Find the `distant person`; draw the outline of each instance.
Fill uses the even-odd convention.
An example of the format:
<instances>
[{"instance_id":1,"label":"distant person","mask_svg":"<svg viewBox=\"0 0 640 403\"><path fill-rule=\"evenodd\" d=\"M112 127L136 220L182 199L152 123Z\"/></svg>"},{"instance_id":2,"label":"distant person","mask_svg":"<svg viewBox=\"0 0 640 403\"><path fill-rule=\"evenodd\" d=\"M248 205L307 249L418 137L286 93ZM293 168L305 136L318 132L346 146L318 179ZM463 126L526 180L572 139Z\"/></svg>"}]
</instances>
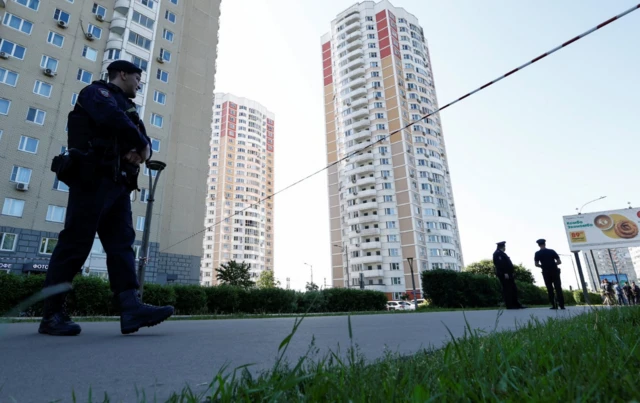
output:
<instances>
[{"instance_id":1,"label":"distant person","mask_svg":"<svg viewBox=\"0 0 640 403\"><path fill-rule=\"evenodd\" d=\"M506 247L506 242L497 242L497 248L493 255L493 261L495 268L495 273L501 283L504 302L507 309L524 309L527 308L519 302L517 296L517 287L515 282L514 267L509 256L505 253Z\"/></svg>"},{"instance_id":2,"label":"distant person","mask_svg":"<svg viewBox=\"0 0 640 403\"><path fill-rule=\"evenodd\" d=\"M631 287L628 282L625 282L623 287L622 288L623 293L625 298L628 305L633 305L633 298L632 291Z\"/></svg>"},{"instance_id":3,"label":"distant person","mask_svg":"<svg viewBox=\"0 0 640 403\"><path fill-rule=\"evenodd\" d=\"M604 299L602 304L610 306L616 304L615 299L613 287L611 283L605 278L602 282L602 294Z\"/></svg>"},{"instance_id":4,"label":"distant person","mask_svg":"<svg viewBox=\"0 0 640 403\"><path fill-rule=\"evenodd\" d=\"M631 286L633 298L634 298L634 304L636 305L640 304L640 288L634 281Z\"/></svg>"},{"instance_id":5,"label":"distant person","mask_svg":"<svg viewBox=\"0 0 640 403\"><path fill-rule=\"evenodd\" d=\"M562 263L558 254L552 249L546 249L546 240L540 239L535 242L539 245L540 250L536 252L534 258L536 267L541 267L543 278L548 292L549 300L552 306L550 309L558 309L558 305L563 311L565 308L565 304L560 277L561 271L558 266ZM555 298L554 295L554 289L555 291Z\"/></svg>"},{"instance_id":6,"label":"distant person","mask_svg":"<svg viewBox=\"0 0 640 403\"><path fill-rule=\"evenodd\" d=\"M614 282L614 288L617 298L618 304L622 306L623 305L625 305L625 300L624 302L622 287L621 288L618 282Z\"/></svg>"}]
</instances>

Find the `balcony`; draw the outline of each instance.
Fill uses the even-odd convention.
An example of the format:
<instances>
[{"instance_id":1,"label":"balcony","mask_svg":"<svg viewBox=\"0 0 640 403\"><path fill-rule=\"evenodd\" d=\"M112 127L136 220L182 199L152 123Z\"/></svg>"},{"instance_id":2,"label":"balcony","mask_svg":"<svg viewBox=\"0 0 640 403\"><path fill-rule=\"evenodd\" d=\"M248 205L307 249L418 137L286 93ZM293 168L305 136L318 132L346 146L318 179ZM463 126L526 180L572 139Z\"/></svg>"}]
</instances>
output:
<instances>
[{"instance_id":1,"label":"balcony","mask_svg":"<svg viewBox=\"0 0 640 403\"><path fill-rule=\"evenodd\" d=\"M347 73L343 75L343 78L349 78L361 76L364 76L365 72L365 71L364 67L359 67L348 71Z\"/></svg>"},{"instance_id":2,"label":"balcony","mask_svg":"<svg viewBox=\"0 0 640 403\"><path fill-rule=\"evenodd\" d=\"M379 218L377 214L373 215L374 214L369 214L369 215L357 217L358 221L359 224L376 223L379 221Z\"/></svg>"},{"instance_id":3,"label":"balcony","mask_svg":"<svg viewBox=\"0 0 640 403\"><path fill-rule=\"evenodd\" d=\"M353 123L352 128L357 131L359 130L368 129L370 126L370 122L368 118L363 118L365 119L361 119Z\"/></svg>"},{"instance_id":4,"label":"balcony","mask_svg":"<svg viewBox=\"0 0 640 403\"><path fill-rule=\"evenodd\" d=\"M350 259L350 264L359 264L378 263L382 263L383 257L384 256L378 255L374 255L370 256L364 256Z\"/></svg>"},{"instance_id":5,"label":"balcony","mask_svg":"<svg viewBox=\"0 0 640 403\"><path fill-rule=\"evenodd\" d=\"M380 235L381 231L380 228L371 228L367 229L361 229L360 234L362 236L375 236Z\"/></svg>"},{"instance_id":6,"label":"balcony","mask_svg":"<svg viewBox=\"0 0 640 403\"><path fill-rule=\"evenodd\" d=\"M362 150L371 145L371 142L365 141L366 142L359 143L347 148L346 148L345 152L348 154L357 153L357 152Z\"/></svg>"},{"instance_id":7,"label":"balcony","mask_svg":"<svg viewBox=\"0 0 640 403\"><path fill-rule=\"evenodd\" d=\"M346 172L349 174L354 175L358 175L375 172L375 165L371 164L354 168Z\"/></svg>"},{"instance_id":8,"label":"balcony","mask_svg":"<svg viewBox=\"0 0 640 403\"><path fill-rule=\"evenodd\" d=\"M346 36L345 39L347 42L348 43L353 41L362 37L362 32L359 30Z\"/></svg>"},{"instance_id":9,"label":"balcony","mask_svg":"<svg viewBox=\"0 0 640 403\"><path fill-rule=\"evenodd\" d=\"M366 176L368 177L361 178L357 178L356 183L359 186L363 186L369 184L375 184L376 182L376 178L371 176Z\"/></svg>"},{"instance_id":10,"label":"balcony","mask_svg":"<svg viewBox=\"0 0 640 403\"><path fill-rule=\"evenodd\" d=\"M117 39L113 38L115 39L109 39L107 42L106 46L106 50L113 49L122 49L123 45L123 40L121 39Z\"/></svg>"},{"instance_id":11,"label":"balcony","mask_svg":"<svg viewBox=\"0 0 640 403\"><path fill-rule=\"evenodd\" d=\"M358 77L355 77L351 79L347 86L349 89L353 90L366 87L366 80L363 75Z\"/></svg>"},{"instance_id":12,"label":"balcony","mask_svg":"<svg viewBox=\"0 0 640 403\"><path fill-rule=\"evenodd\" d=\"M115 3L114 10L124 15L128 15L127 14L131 5L131 0L117 0Z\"/></svg>"},{"instance_id":13,"label":"balcony","mask_svg":"<svg viewBox=\"0 0 640 403\"><path fill-rule=\"evenodd\" d=\"M359 108L361 109L353 110L350 116L353 119L358 119L362 120L363 118L368 117L369 113L368 109L366 108Z\"/></svg>"},{"instance_id":14,"label":"balcony","mask_svg":"<svg viewBox=\"0 0 640 403\"><path fill-rule=\"evenodd\" d=\"M381 242L364 242L360 244L361 249L364 250L380 249L381 247Z\"/></svg>"},{"instance_id":15,"label":"balcony","mask_svg":"<svg viewBox=\"0 0 640 403\"><path fill-rule=\"evenodd\" d=\"M368 202L364 203L361 203L350 206L348 206L347 211L348 212L360 211L364 211L376 209L377 211L378 206L377 202Z\"/></svg>"},{"instance_id":16,"label":"balcony","mask_svg":"<svg viewBox=\"0 0 640 403\"><path fill-rule=\"evenodd\" d=\"M385 271L376 269L377 270L364 270L360 271L362 272L364 277L367 278L384 277L384 272Z\"/></svg>"},{"instance_id":17,"label":"balcony","mask_svg":"<svg viewBox=\"0 0 640 403\"><path fill-rule=\"evenodd\" d=\"M349 158L349 162L354 163L366 162L370 161L374 159L373 153L371 152L365 152L364 154L360 155L353 156Z\"/></svg>"},{"instance_id":18,"label":"balcony","mask_svg":"<svg viewBox=\"0 0 640 403\"><path fill-rule=\"evenodd\" d=\"M347 44L346 49L349 51L353 50L351 49L362 48L363 44L363 41L360 39L358 39L354 41Z\"/></svg>"},{"instance_id":19,"label":"balcony","mask_svg":"<svg viewBox=\"0 0 640 403\"><path fill-rule=\"evenodd\" d=\"M352 107L353 106L355 105L355 100L362 98L366 103L366 99L367 91L366 87L362 87L364 88L359 88L348 93L348 94L351 98Z\"/></svg>"},{"instance_id":20,"label":"balcony","mask_svg":"<svg viewBox=\"0 0 640 403\"><path fill-rule=\"evenodd\" d=\"M366 65L365 64L365 62L364 58L360 58L340 66L341 67L348 69Z\"/></svg>"},{"instance_id":21,"label":"balcony","mask_svg":"<svg viewBox=\"0 0 640 403\"><path fill-rule=\"evenodd\" d=\"M110 25L109 27L110 31L114 33L119 35L123 35L126 27L126 22L127 22L126 18L117 17L112 20Z\"/></svg>"},{"instance_id":22,"label":"balcony","mask_svg":"<svg viewBox=\"0 0 640 403\"><path fill-rule=\"evenodd\" d=\"M347 35L351 33L356 31L356 30L360 31L360 25L359 20L358 18L358 22L351 25L345 30L345 32Z\"/></svg>"}]
</instances>

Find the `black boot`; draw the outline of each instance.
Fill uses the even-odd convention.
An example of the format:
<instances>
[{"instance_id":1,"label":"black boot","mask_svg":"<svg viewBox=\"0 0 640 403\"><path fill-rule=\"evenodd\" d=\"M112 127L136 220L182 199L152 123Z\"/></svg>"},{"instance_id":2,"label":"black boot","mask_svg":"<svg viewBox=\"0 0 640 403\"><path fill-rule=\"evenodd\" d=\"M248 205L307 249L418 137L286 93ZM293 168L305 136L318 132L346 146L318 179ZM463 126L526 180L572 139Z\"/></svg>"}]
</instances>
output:
<instances>
[{"instance_id":1,"label":"black boot","mask_svg":"<svg viewBox=\"0 0 640 403\"><path fill-rule=\"evenodd\" d=\"M72 321L66 310L66 295L57 295L50 297L44 301L43 317L40 324L38 332L41 334L64 336L73 336L78 335L81 331L81 327L76 323Z\"/></svg>"},{"instance_id":2,"label":"black boot","mask_svg":"<svg viewBox=\"0 0 640 403\"><path fill-rule=\"evenodd\" d=\"M137 332L142 327L149 327L157 325L170 317L174 312L174 306L168 306L158 307L142 303L137 289L131 289L123 292L117 295L118 303L120 312L121 334L128 334Z\"/></svg>"}]
</instances>

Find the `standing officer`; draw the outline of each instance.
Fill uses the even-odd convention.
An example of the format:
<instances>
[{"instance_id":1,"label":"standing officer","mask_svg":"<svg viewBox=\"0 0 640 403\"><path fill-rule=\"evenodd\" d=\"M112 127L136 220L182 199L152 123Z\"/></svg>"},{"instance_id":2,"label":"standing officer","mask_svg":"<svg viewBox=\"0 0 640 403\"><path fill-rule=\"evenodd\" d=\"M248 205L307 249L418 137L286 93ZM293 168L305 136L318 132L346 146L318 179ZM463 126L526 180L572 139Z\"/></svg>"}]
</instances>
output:
<instances>
[{"instance_id":1,"label":"standing officer","mask_svg":"<svg viewBox=\"0 0 640 403\"><path fill-rule=\"evenodd\" d=\"M542 270L543 278L547 289L550 302L553 306L549 309L558 309L558 304L561 310L565 309L563 292L562 290L560 273L561 273L559 266L561 262L559 255L552 249L546 249L546 240L540 239L536 241L540 249L540 250L536 252L534 258L536 267L540 267ZM555 299L554 296L554 288L555 290Z\"/></svg>"},{"instance_id":2,"label":"standing officer","mask_svg":"<svg viewBox=\"0 0 640 403\"><path fill-rule=\"evenodd\" d=\"M109 82L95 81L80 92L74 110L68 114L68 153L55 158L52 167L58 178L70 187L65 223L51 257L44 287L72 281L89 255L97 231L107 255L107 265L111 290L120 311L121 333L126 334L136 332L141 327L157 325L171 316L175 310L172 306L156 307L141 303L138 292L139 284L136 273L134 249L135 231L133 227L130 194L132 190L137 190L137 180L140 164L151 158L150 140L132 102L136 95L141 77L141 69L128 61L118 60L108 66ZM38 333L53 335L78 335L81 331L80 326L72 321L65 309L65 294L49 297L45 302L43 316Z\"/></svg>"},{"instance_id":3,"label":"standing officer","mask_svg":"<svg viewBox=\"0 0 640 403\"><path fill-rule=\"evenodd\" d=\"M497 243L497 248L493 255L493 261L495 268L495 273L501 283L503 296L505 303L506 309L522 309L526 308L518 302L517 293L517 288L514 275L514 266L509 256L505 253L506 247L506 241Z\"/></svg>"}]
</instances>

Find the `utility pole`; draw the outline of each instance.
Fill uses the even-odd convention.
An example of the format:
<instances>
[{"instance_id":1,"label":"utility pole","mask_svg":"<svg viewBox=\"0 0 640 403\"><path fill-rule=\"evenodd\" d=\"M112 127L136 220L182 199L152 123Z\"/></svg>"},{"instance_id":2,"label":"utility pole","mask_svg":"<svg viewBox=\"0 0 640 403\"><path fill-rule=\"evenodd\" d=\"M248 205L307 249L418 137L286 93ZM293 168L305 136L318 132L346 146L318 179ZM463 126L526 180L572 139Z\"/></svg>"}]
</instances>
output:
<instances>
[{"instance_id":1,"label":"utility pole","mask_svg":"<svg viewBox=\"0 0 640 403\"><path fill-rule=\"evenodd\" d=\"M311 273L310 277L311 281L311 284L313 284L313 266L311 264L305 263L304 264L310 267Z\"/></svg>"},{"instance_id":2,"label":"utility pole","mask_svg":"<svg viewBox=\"0 0 640 403\"><path fill-rule=\"evenodd\" d=\"M149 193L147 203L144 229L139 261L138 274L138 279L140 286L139 292L141 300L143 297L144 285L146 264L148 259L148 254L150 231L155 192L161 172L166 168L167 164L163 162L155 160L151 160L144 163L149 170ZM153 181L153 171L158 172L155 176L155 181Z\"/></svg>"},{"instance_id":3,"label":"utility pole","mask_svg":"<svg viewBox=\"0 0 640 403\"><path fill-rule=\"evenodd\" d=\"M409 264L411 273L412 284L413 290L413 294L414 304L416 311L418 308L417 298L416 294L415 283L413 268L413 257L408 257L407 260Z\"/></svg>"}]
</instances>

